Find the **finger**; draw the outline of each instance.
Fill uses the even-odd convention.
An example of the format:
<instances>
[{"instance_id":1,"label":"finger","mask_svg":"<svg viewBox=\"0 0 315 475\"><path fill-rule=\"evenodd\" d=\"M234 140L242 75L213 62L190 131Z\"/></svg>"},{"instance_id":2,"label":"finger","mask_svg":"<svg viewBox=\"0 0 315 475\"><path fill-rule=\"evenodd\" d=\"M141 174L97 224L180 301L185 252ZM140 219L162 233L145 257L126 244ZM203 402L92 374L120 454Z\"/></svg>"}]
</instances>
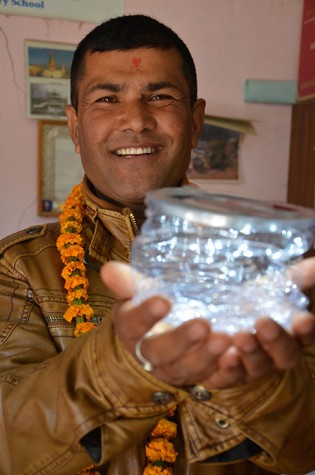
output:
<instances>
[{"instance_id":1,"label":"finger","mask_svg":"<svg viewBox=\"0 0 315 475\"><path fill-rule=\"evenodd\" d=\"M315 286L315 257L311 257L303 260L296 265L292 266L291 270L293 278L293 280L297 282L302 288L306 289Z\"/></svg>"},{"instance_id":2,"label":"finger","mask_svg":"<svg viewBox=\"0 0 315 475\"><path fill-rule=\"evenodd\" d=\"M238 385L245 384L246 380L245 372L241 364L234 368L229 368L223 369L219 367L211 376L208 380L206 380L201 383L205 388L214 389L224 389L233 387Z\"/></svg>"},{"instance_id":3,"label":"finger","mask_svg":"<svg viewBox=\"0 0 315 475\"><path fill-rule=\"evenodd\" d=\"M172 364L175 361L183 357L186 352L192 351L193 347L205 343L210 333L210 325L204 319L193 319L179 326L164 333L148 338L143 341L142 348L143 354L156 366L163 366Z\"/></svg>"},{"instance_id":4,"label":"finger","mask_svg":"<svg viewBox=\"0 0 315 475\"><path fill-rule=\"evenodd\" d=\"M262 348L270 358L277 369L287 369L293 367L297 362L300 356L301 350L298 340L293 336L288 334L283 328L270 318L261 318L257 320L255 327L256 329L256 337Z\"/></svg>"},{"instance_id":5,"label":"finger","mask_svg":"<svg viewBox=\"0 0 315 475\"><path fill-rule=\"evenodd\" d=\"M246 381L249 382L254 381L260 378L264 375L268 373L273 367L273 363L270 357L263 349L257 340L254 334L248 333L239 333L235 335L234 340L235 347L237 348L241 359L241 362L246 374Z\"/></svg>"},{"instance_id":6,"label":"finger","mask_svg":"<svg viewBox=\"0 0 315 475\"><path fill-rule=\"evenodd\" d=\"M169 357L164 359L167 360L163 366L157 366L156 371L156 376L171 384L180 386L197 384L210 377L217 368L219 359L231 342L230 337L225 334L213 333L209 333L208 337L196 340L196 343L193 342L176 357L168 363Z\"/></svg>"},{"instance_id":7,"label":"finger","mask_svg":"<svg viewBox=\"0 0 315 475\"><path fill-rule=\"evenodd\" d=\"M233 346L229 346L228 348L219 359L218 363L218 367L216 371L212 374L210 378L202 384L210 388L221 389L236 386L234 385L244 384L246 381L246 377L245 370L241 362L240 356L238 350Z\"/></svg>"},{"instance_id":8,"label":"finger","mask_svg":"<svg viewBox=\"0 0 315 475\"><path fill-rule=\"evenodd\" d=\"M112 316L116 332L122 342L131 352L134 352L134 347L137 340L150 330L155 324L166 316L172 306L167 299L159 296L154 296L137 306L133 306L129 300L127 301L118 303L114 306Z\"/></svg>"},{"instance_id":9,"label":"finger","mask_svg":"<svg viewBox=\"0 0 315 475\"><path fill-rule=\"evenodd\" d=\"M110 261L110 262L104 264L101 269L101 277L103 281L115 294L118 299L128 299L132 297L134 293L133 283L132 276L132 272L130 266L126 264L119 262Z\"/></svg>"},{"instance_id":10,"label":"finger","mask_svg":"<svg viewBox=\"0 0 315 475\"><path fill-rule=\"evenodd\" d=\"M307 346L315 343L315 318L313 314L309 313L303 313L295 316L292 320L292 328L294 335L296 335L300 342L302 346Z\"/></svg>"}]
</instances>

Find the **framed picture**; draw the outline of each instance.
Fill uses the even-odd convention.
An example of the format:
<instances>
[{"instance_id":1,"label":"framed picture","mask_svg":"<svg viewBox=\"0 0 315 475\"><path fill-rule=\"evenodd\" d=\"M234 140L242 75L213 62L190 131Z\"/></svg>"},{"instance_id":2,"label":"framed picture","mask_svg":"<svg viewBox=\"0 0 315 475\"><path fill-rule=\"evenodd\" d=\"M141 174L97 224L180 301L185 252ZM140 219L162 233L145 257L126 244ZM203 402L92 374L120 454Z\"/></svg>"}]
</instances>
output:
<instances>
[{"instance_id":1,"label":"framed picture","mask_svg":"<svg viewBox=\"0 0 315 475\"><path fill-rule=\"evenodd\" d=\"M39 146L39 181L38 204L38 214L42 216L58 216L60 213L60 207L65 201L71 191L73 186L81 182L84 175L84 171L81 162L80 156L74 152L74 145L70 136L66 122L56 121L38 120Z\"/></svg>"},{"instance_id":2,"label":"framed picture","mask_svg":"<svg viewBox=\"0 0 315 475\"><path fill-rule=\"evenodd\" d=\"M198 179L231 181L240 181L239 148L244 135L239 126L239 121L235 121L227 119L220 119L209 116L206 116L204 126L196 148L192 150L191 161L186 175L191 179Z\"/></svg>"},{"instance_id":3,"label":"framed picture","mask_svg":"<svg viewBox=\"0 0 315 475\"><path fill-rule=\"evenodd\" d=\"M30 118L65 121L66 117L65 112L65 107L70 101L70 70L75 47L73 45L25 40L26 86L26 115Z\"/></svg>"}]
</instances>

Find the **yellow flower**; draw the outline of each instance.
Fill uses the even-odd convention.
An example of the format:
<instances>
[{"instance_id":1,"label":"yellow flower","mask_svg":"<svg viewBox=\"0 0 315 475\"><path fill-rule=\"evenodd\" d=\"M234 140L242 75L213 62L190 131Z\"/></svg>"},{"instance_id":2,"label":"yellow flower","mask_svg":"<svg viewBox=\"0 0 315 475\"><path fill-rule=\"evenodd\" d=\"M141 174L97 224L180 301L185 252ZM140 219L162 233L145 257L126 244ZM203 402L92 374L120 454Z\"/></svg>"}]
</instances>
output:
<instances>
[{"instance_id":1,"label":"yellow flower","mask_svg":"<svg viewBox=\"0 0 315 475\"><path fill-rule=\"evenodd\" d=\"M76 290L77 286L79 288L88 288L89 284L89 282L87 278L79 275L75 275L66 279L65 284L64 286L66 290L71 291Z\"/></svg>"},{"instance_id":2,"label":"yellow flower","mask_svg":"<svg viewBox=\"0 0 315 475\"><path fill-rule=\"evenodd\" d=\"M81 245L71 245L70 247L66 248L61 248L60 253L62 260L65 264L74 260L82 261L84 256L84 251Z\"/></svg>"},{"instance_id":3,"label":"yellow flower","mask_svg":"<svg viewBox=\"0 0 315 475\"><path fill-rule=\"evenodd\" d=\"M84 263L80 261L72 261L68 263L64 266L64 267L61 274L64 279L66 280L71 276L75 275L79 275L84 276L86 271Z\"/></svg>"},{"instance_id":4,"label":"yellow flower","mask_svg":"<svg viewBox=\"0 0 315 475\"><path fill-rule=\"evenodd\" d=\"M80 222L75 221L71 221L71 222L67 220L68 221L62 222L60 224L61 232L64 233L72 232L75 233L80 233L82 230L82 226Z\"/></svg>"},{"instance_id":5,"label":"yellow flower","mask_svg":"<svg viewBox=\"0 0 315 475\"><path fill-rule=\"evenodd\" d=\"M176 452L174 446L171 442L164 438L157 438L151 440L146 447L146 455L149 460L153 462L160 460L167 462L175 463L177 453Z\"/></svg>"},{"instance_id":6,"label":"yellow flower","mask_svg":"<svg viewBox=\"0 0 315 475\"><path fill-rule=\"evenodd\" d=\"M66 311L63 318L67 321L71 322L73 318L82 317L86 318L86 320L89 320L94 314L94 312L92 308L89 304L82 304L78 305L74 304L75 305L70 305L68 309Z\"/></svg>"},{"instance_id":7,"label":"yellow flower","mask_svg":"<svg viewBox=\"0 0 315 475\"><path fill-rule=\"evenodd\" d=\"M73 233L67 233L69 232L62 234L58 237L57 242L57 248L59 251L64 247L68 247L68 245L75 244L82 246L83 244L83 238L79 235L81 234Z\"/></svg>"},{"instance_id":8,"label":"yellow flower","mask_svg":"<svg viewBox=\"0 0 315 475\"><path fill-rule=\"evenodd\" d=\"M143 474L144 475L173 475L173 471L172 468L168 467L165 468L158 466L150 464L148 464L145 468Z\"/></svg>"},{"instance_id":9,"label":"yellow flower","mask_svg":"<svg viewBox=\"0 0 315 475\"><path fill-rule=\"evenodd\" d=\"M175 406L171 409L170 410L168 414L169 417L173 417L175 414L176 410L176 406Z\"/></svg>"},{"instance_id":10,"label":"yellow flower","mask_svg":"<svg viewBox=\"0 0 315 475\"><path fill-rule=\"evenodd\" d=\"M168 439L171 439L176 437L177 430L177 426L176 423L170 421L164 418L158 422L156 426L151 433L152 438L164 437Z\"/></svg>"},{"instance_id":11,"label":"yellow flower","mask_svg":"<svg viewBox=\"0 0 315 475\"><path fill-rule=\"evenodd\" d=\"M79 322L81 323L77 323L74 331L74 335L77 337L84 333L86 333L92 330L96 326L91 322Z\"/></svg>"},{"instance_id":12,"label":"yellow flower","mask_svg":"<svg viewBox=\"0 0 315 475\"><path fill-rule=\"evenodd\" d=\"M62 223L69 222L69 226L74 221L78 222L82 222L82 220L81 211L79 206L75 206L77 207L70 207L72 208L66 207L64 208L63 212L60 216L60 223Z\"/></svg>"},{"instance_id":13,"label":"yellow flower","mask_svg":"<svg viewBox=\"0 0 315 475\"><path fill-rule=\"evenodd\" d=\"M84 301L88 300L88 296L87 289L83 288L79 289L78 289L71 292L69 290L67 297L67 301L70 305L75 304L79 304L78 300L79 301L84 300Z\"/></svg>"},{"instance_id":14,"label":"yellow flower","mask_svg":"<svg viewBox=\"0 0 315 475\"><path fill-rule=\"evenodd\" d=\"M96 467L94 464L87 467L83 470L78 473L78 475L89 475L93 474L96 475L100 475L100 474L97 470L96 472Z\"/></svg>"}]
</instances>

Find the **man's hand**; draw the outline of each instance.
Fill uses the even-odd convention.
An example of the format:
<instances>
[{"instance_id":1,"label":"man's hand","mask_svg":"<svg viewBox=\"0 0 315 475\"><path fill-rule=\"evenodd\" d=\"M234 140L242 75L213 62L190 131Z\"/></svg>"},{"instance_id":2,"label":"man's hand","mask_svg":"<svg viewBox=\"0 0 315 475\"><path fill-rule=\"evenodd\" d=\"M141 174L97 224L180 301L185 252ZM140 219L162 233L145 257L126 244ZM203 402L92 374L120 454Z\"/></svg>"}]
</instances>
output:
<instances>
[{"instance_id":1,"label":"man's hand","mask_svg":"<svg viewBox=\"0 0 315 475\"><path fill-rule=\"evenodd\" d=\"M230 336L224 333L212 332L209 323L201 319L193 319L170 331L144 339L141 348L144 357L150 361L154 368L152 372L156 377L170 384L181 386L196 384L202 384L209 389L225 388L254 381L270 372L288 369L296 365L301 355L302 347L315 342L315 317L311 314L306 312L293 318L292 329L288 332L269 318L262 318L257 321L255 333L245 332ZM171 305L168 300L160 296L152 297L135 308L130 301L133 294L132 278L129 265L111 262L103 266L101 274L103 281L116 295L118 301L113 310L113 318L116 331L123 344L135 357L135 345L152 327L168 313ZM315 284L315 259L308 259L296 266L297 271L304 275L304 281L307 286Z\"/></svg>"},{"instance_id":2,"label":"man's hand","mask_svg":"<svg viewBox=\"0 0 315 475\"><path fill-rule=\"evenodd\" d=\"M194 384L205 379L217 369L219 359L232 343L229 335L211 332L210 325L203 319L192 319L177 328L144 340L141 347L142 354L153 364L154 369L152 373L158 378L170 384L181 386ZM115 293L118 300L113 310L113 319L116 332L124 346L135 356L135 346L138 340L144 336L153 326L167 314L171 306L168 300L160 296L152 297L138 306L134 307L130 300L133 294L132 278L129 266L121 263L109 262L103 266L101 273L103 281Z\"/></svg>"}]
</instances>

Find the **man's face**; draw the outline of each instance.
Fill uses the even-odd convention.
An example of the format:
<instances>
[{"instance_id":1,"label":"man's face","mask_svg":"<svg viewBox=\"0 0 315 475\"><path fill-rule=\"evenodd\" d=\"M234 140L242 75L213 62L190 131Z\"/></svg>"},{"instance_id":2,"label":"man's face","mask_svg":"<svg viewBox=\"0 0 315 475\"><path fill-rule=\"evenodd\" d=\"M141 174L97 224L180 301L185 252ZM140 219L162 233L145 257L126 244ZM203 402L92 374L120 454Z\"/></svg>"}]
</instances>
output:
<instances>
[{"instance_id":1,"label":"man's face","mask_svg":"<svg viewBox=\"0 0 315 475\"><path fill-rule=\"evenodd\" d=\"M189 96L189 87L184 75L180 56L175 49L167 50L141 48L128 51L116 51L88 54L85 59L85 71L78 84L78 112L71 106L67 107L68 124L76 151L80 155L87 176L99 193L122 205L137 209L143 206L144 195L148 190L178 185L188 167L192 148L197 145L198 137L203 124L205 102L200 99L191 107Z\"/></svg>"}]
</instances>

